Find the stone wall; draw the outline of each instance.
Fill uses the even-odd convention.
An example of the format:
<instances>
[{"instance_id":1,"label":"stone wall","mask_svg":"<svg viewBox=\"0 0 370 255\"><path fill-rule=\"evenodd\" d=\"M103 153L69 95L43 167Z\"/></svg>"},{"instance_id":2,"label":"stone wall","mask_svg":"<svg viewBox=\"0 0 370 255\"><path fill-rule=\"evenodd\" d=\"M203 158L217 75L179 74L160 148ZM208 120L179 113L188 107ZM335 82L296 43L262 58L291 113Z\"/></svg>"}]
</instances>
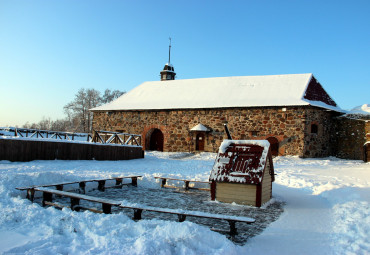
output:
<instances>
[{"instance_id":1,"label":"stone wall","mask_svg":"<svg viewBox=\"0 0 370 255\"><path fill-rule=\"evenodd\" d=\"M370 131L370 120L366 120L355 116L350 116L346 117L341 117L336 120L336 131L333 139L337 140L335 148L333 155L334 155L340 158L360 160L364 160L364 144L367 140L367 135Z\"/></svg>"},{"instance_id":2,"label":"stone wall","mask_svg":"<svg viewBox=\"0 0 370 255\"><path fill-rule=\"evenodd\" d=\"M333 155L334 147L334 143L331 134L335 132L335 128L336 128L334 120L336 113L329 111L319 110L316 108L307 108L306 113L305 123L306 123L304 143L304 152L303 157L310 157L308 158L316 157L327 157Z\"/></svg>"},{"instance_id":3,"label":"stone wall","mask_svg":"<svg viewBox=\"0 0 370 255\"><path fill-rule=\"evenodd\" d=\"M141 134L143 138L143 147L148 150L151 132L155 129L161 130L164 136L164 151L179 151L194 152L196 147L195 140L197 133L189 130L200 123L210 128L210 132L205 132L205 151L217 152L222 140L227 138L224 129L224 123L227 123L233 139L266 139L272 137L276 138L279 144L278 155L298 155L302 157L320 157L329 155L331 151L328 146L328 135L332 127L331 122L332 117L330 113L315 107L262 107L256 108L211 109L151 111L126 111L104 112L94 112L93 129L98 130L105 130ZM319 130L317 134L307 136L311 130L311 121L318 124Z\"/></svg>"}]
</instances>

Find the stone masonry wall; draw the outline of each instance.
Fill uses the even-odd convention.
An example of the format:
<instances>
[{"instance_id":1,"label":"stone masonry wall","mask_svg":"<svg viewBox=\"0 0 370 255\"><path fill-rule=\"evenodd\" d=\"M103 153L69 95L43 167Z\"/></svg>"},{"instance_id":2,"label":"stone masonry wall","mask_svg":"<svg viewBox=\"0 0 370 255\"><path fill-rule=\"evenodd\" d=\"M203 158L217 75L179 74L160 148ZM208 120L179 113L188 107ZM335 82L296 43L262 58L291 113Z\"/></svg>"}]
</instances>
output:
<instances>
[{"instance_id":1,"label":"stone masonry wall","mask_svg":"<svg viewBox=\"0 0 370 255\"><path fill-rule=\"evenodd\" d=\"M228 123L229 130L234 139L266 139L273 136L279 141L279 155L298 155L302 157L319 157L329 155L331 150L327 147L328 141L326 133L333 127L330 123L331 115L318 108L310 107L267 107L263 108L220 109L188 110L142 111L94 112L93 129L98 130L104 130L138 134L142 135L144 149L148 149L151 132L155 129L161 130L164 136L164 151L178 151L191 152L195 151L195 139L197 132L190 132L190 129L200 123L210 128L211 132L205 133L205 151L217 152L222 140L227 138L223 124ZM311 136L306 136L310 131L310 122L317 122L319 126L319 133Z\"/></svg>"},{"instance_id":2,"label":"stone masonry wall","mask_svg":"<svg viewBox=\"0 0 370 255\"><path fill-rule=\"evenodd\" d=\"M343 117L336 120L336 131L335 135L336 143L334 155L340 158L360 160L364 160L364 144L367 140L367 133L370 132L370 120L350 118Z\"/></svg>"},{"instance_id":3,"label":"stone masonry wall","mask_svg":"<svg viewBox=\"0 0 370 255\"><path fill-rule=\"evenodd\" d=\"M304 153L303 157L310 157L308 158L317 157L327 157L333 155L334 147L334 142L331 136L332 133L335 133L335 129L336 127L334 121L335 113L329 111L319 110L316 108L311 107L306 109L306 116L305 120L306 125L305 130L304 149ZM314 131L313 125L317 125L317 132Z\"/></svg>"}]
</instances>

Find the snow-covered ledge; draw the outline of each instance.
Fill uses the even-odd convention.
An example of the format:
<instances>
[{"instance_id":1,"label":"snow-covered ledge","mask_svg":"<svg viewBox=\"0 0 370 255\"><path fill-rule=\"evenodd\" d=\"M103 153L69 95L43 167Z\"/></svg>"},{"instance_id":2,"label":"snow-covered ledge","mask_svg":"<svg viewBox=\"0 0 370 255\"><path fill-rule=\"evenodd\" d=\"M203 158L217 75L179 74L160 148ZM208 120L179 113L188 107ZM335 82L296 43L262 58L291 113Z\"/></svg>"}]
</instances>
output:
<instances>
[{"instance_id":1,"label":"snow-covered ledge","mask_svg":"<svg viewBox=\"0 0 370 255\"><path fill-rule=\"evenodd\" d=\"M209 132L212 130L200 123L199 124L195 126L191 129L190 130L190 131L194 131L195 133L195 131L202 132Z\"/></svg>"}]
</instances>

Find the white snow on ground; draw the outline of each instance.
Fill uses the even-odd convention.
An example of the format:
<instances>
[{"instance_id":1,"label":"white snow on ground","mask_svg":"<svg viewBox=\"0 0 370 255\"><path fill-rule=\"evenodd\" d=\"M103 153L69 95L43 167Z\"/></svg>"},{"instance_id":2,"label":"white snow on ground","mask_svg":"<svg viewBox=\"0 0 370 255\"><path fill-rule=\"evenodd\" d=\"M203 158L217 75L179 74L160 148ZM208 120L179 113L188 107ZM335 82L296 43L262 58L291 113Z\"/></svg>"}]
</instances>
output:
<instances>
[{"instance_id":1,"label":"white snow on ground","mask_svg":"<svg viewBox=\"0 0 370 255\"><path fill-rule=\"evenodd\" d=\"M43 208L38 204L33 204L25 198L25 193L14 189L23 186L110 177L125 175L140 174L144 176L139 185L153 188L160 186L153 177L161 175L201 180L208 180L216 154L207 153L181 159L178 154L159 153L146 153L145 159L125 161L35 161L22 163L16 162L0 161L0 253L7 254L197 254L370 254L370 222L370 163L332 158L318 159L303 159L296 157L278 157L274 159L276 181L273 185L273 195L276 200L286 201L285 210L278 220L270 224L260 235L250 239L242 246L235 245L223 235L213 232L209 228L187 221L181 223L154 219L135 222L123 213L107 215L88 212L73 212L68 209Z\"/></svg>"}]
</instances>

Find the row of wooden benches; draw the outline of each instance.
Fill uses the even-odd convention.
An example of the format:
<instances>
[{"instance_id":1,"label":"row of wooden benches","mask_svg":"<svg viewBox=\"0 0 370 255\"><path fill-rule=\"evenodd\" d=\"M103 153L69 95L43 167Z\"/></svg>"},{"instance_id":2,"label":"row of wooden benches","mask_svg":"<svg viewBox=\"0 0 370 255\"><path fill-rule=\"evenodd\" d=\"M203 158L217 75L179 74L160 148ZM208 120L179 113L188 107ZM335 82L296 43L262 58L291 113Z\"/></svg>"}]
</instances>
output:
<instances>
[{"instance_id":1,"label":"row of wooden benches","mask_svg":"<svg viewBox=\"0 0 370 255\"><path fill-rule=\"evenodd\" d=\"M42 206L53 206L62 208L66 206L64 206L53 202L53 195L66 197L70 198L70 204L69 208L78 211L82 209L84 210L88 210L99 213L103 213L110 214L112 211L112 206L127 209L132 209L134 213L133 218L134 220L138 220L142 219L142 211L148 211L160 213L173 214L178 216L178 221L181 222L185 221L187 216L188 217L209 218L210 219L226 220L229 224L230 228L229 234L233 236L237 234L236 222L241 222L249 224L256 222L253 218L216 214L211 214L209 213L170 209L166 208L166 209L157 207L139 206L128 206L124 205L117 201L101 198L80 194L57 190L52 189L43 187L34 188L35 191L43 192ZM80 200L83 200L96 203L100 203L102 207L102 211L94 209L82 207L80 204Z\"/></svg>"},{"instance_id":2,"label":"row of wooden benches","mask_svg":"<svg viewBox=\"0 0 370 255\"><path fill-rule=\"evenodd\" d=\"M128 185L137 186L137 179L143 177L141 176L125 176L123 177L118 177L103 179L95 179L79 181L67 182L60 183L54 184L40 185L36 185L28 187L19 187L15 189L22 190L27 190L27 198L32 201L33 201L36 188L53 187L53 186L57 189L55 190L63 191L64 187L64 186L74 184L79 184L79 189L81 193L85 194L86 190L85 191L86 183L91 182L97 182L98 184L97 190L101 191L105 191L106 186L105 188L106 181L113 180L115 180L115 186L111 186L114 187L121 187L124 185ZM131 183L123 183L123 179L131 179Z\"/></svg>"},{"instance_id":3,"label":"row of wooden benches","mask_svg":"<svg viewBox=\"0 0 370 255\"><path fill-rule=\"evenodd\" d=\"M79 184L79 187L82 193L85 193L86 182L98 182L98 191L104 191L106 187L105 186L106 181L111 180L115 180L116 182L114 187L118 187L121 185L126 185L130 184L137 187L137 179L143 176L126 176L124 177L117 177L105 179L96 179L80 181L68 182L58 183L56 184L38 185L27 187L20 187L15 189L22 190L28 190L32 189L36 187L50 187L55 186L57 190L63 190L64 186L72 184ZM190 180L166 177L153 177L161 180L161 187L170 188L179 188L175 186L166 185L168 180L183 181L185 184L185 190L193 189L204 190L211 190L208 188L200 188L190 187L190 182L196 183L200 183L209 184L209 182L205 181ZM122 183L123 179L128 179L126 178L131 178L131 183Z\"/></svg>"},{"instance_id":4,"label":"row of wooden benches","mask_svg":"<svg viewBox=\"0 0 370 255\"><path fill-rule=\"evenodd\" d=\"M230 228L229 234L233 236L237 234L236 222L240 222L250 224L255 222L253 218L207 213L190 211L159 208L160 207L138 206L131 206L123 205L119 202L113 200L69 192L63 190L63 185L75 184L79 183L79 186L85 188L86 182L98 182L101 191L104 191L104 185L106 180L116 180L116 186L130 184L137 187L137 178L142 176L128 176L124 177L119 177L107 179L89 180L74 182L67 182L56 184L52 184L36 186L17 188L19 190L27 190L27 197L33 202L35 191L42 192L42 206L52 206L61 208L68 207L75 211L88 210L99 213L104 213L108 214L112 212L112 206L127 209L132 209L134 212L133 220L138 220L142 219L142 211L148 211L160 213L173 214L178 216L178 221L181 222L185 221L187 216L188 217L209 218L210 219L226 220L229 224ZM165 183L168 180L185 181L185 189L189 189L189 183L192 182L208 183L206 182L171 178L161 177L154 177L162 180L161 187L166 187ZM70 198L70 207L53 202L53 196L60 196ZM90 208L86 208L80 205L81 200L97 203L101 203L101 210ZM131 178L131 183L123 184L122 179ZM55 189L48 188L53 186L57 188Z\"/></svg>"}]
</instances>

